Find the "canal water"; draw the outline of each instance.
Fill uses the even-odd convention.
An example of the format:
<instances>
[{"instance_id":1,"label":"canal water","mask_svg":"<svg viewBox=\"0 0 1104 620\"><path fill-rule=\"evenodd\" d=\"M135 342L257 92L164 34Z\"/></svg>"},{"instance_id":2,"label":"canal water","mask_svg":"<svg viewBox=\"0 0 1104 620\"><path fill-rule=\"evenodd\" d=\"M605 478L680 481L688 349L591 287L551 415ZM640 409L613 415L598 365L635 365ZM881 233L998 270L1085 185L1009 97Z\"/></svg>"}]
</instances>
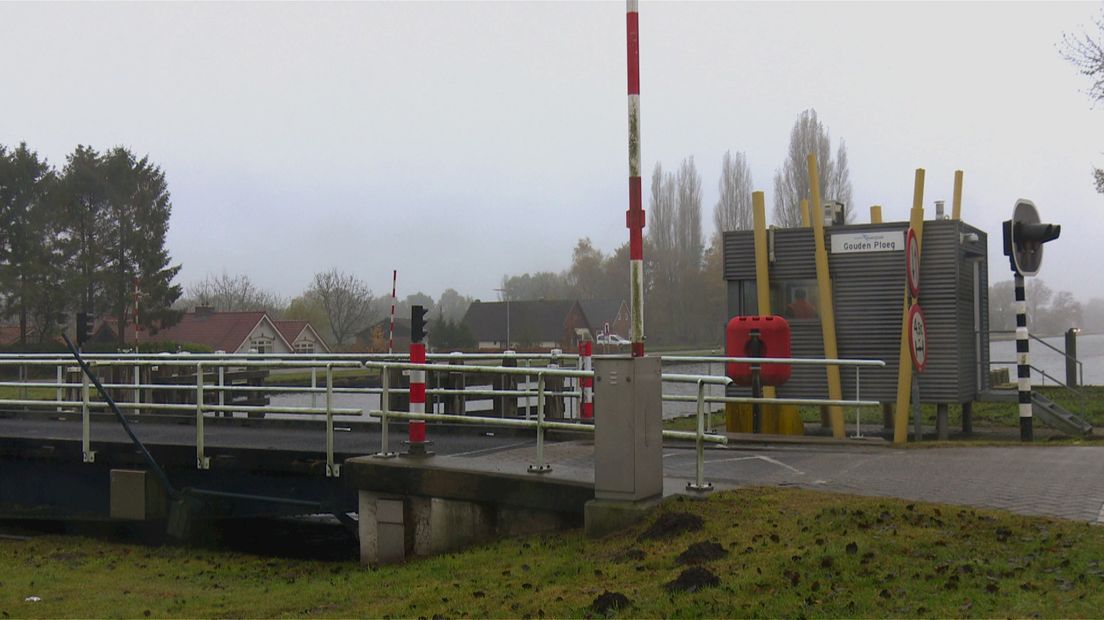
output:
<instances>
[{"instance_id":1,"label":"canal water","mask_svg":"<svg viewBox=\"0 0 1104 620\"><path fill-rule=\"evenodd\" d=\"M1079 360L1083 363L1083 385L1104 385L1104 334L1079 335L1077 344ZM1030 357L1032 365L1058 380L1065 381L1065 358L1059 351L1064 351L1064 336L1043 339L1058 351L1032 340ZM1015 378L1015 340L991 341L990 348L991 368L1009 368L1011 378ZM352 394L334 394L333 406L374 410L380 408L380 399L378 395ZM664 364L664 373L720 375L724 372L723 363ZM664 401L663 414L665 419L696 414L696 403ZM272 397L272 404L304 407L313 405L309 394L293 394ZM666 382L663 387L663 394L696 396L696 384ZM471 413L489 414L492 408L491 400L469 402L468 409ZM1032 379L1037 384L1054 384L1036 371ZM723 387L707 386L707 395L723 395ZM324 394L318 394L314 406L324 406ZM568 410L573 415L576 405L569 401ZM337 415L336 420L356 419ZM526 403L524 399L519 399L519 407L524 407ZM535 407L535 398L531 398L528 405ZM438 404L437 413L447 412ZM535 391L536 387L534 382L530 387Z\"/></svg>"}]
</instances>

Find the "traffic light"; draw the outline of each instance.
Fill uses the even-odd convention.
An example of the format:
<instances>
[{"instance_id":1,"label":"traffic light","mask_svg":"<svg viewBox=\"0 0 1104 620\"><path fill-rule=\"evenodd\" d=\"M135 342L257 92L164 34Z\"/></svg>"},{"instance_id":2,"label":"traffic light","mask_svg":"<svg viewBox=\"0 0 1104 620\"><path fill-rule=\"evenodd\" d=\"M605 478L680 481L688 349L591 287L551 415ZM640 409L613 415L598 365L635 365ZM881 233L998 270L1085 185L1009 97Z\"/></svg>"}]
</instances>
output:
<instances>
[{"instance_id":1,"label":"traffic light","mask_svg":"<svg viewBox=\"0 0 1104 620\"><path fill-rule=\"evenodd\" d=\"M425 317L427 313L427 309L420 305L415 305L411 307L411 343L422 343L428 334Z\"/></svg>"},{"instance_id":2,"label":"traffic light","mask_svg":"<svg viewBox=\"0 0 1104 620\"><path fill-rule=\"evenodd\" d=\"M1042 265L1043 244L1059 237L1061 229L1060 225L1040 223L1038 212L1031 201L1020 199L1015 206L1012 220L1004 221L1003 229L1004 254L1009 257L1011 269L1016 273L1023 276L1035 276Z\"/></svg>"},{"instance_id":3,"label":"traffic light","mask_svg":"<svg viewBox=\"0 0 1104 620\"><path fill-rule=\"evenodd\" d=\"M76 319L76 337L78 347L83 347L84 343L90 340L91 332L91 324L89 314L82 312L77 314Z\"/></svg>"}]
</instances>

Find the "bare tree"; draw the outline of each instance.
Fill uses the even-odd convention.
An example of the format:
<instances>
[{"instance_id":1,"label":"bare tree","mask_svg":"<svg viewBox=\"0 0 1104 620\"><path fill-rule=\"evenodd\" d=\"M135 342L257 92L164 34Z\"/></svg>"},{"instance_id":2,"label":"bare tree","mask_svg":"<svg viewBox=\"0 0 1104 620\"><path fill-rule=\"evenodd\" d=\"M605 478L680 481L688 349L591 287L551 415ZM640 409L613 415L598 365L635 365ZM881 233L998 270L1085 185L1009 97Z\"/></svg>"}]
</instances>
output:
<instances>
[{"instance_id":1,"label":"bare tree","mask_svg":"<svg viewBox=\"0 0 1104 620\"><path fill-rule=\"evenodd\" d=\"M744 153L738 151L734 156L729 150L723 156L721 175L718 185L720 195L713 212L715 227L718 235L725 231L742 230L750 229L753 225L752 210L752 198L753 184L751 172Z\"/></svg>"},{"instance_id":2,"label":"bare tree","mask_svg":"<svg viewBox=\"0 0 1104 620\"><path fill-rule=\"evenodd\" d=\"M312 284L307 294L316 298L328 317L331 330L338 345L344 344L360 330L367 327L374 315L372 310L373 294L366 284L354 275L339 271L335 268L325 272L315 274Z\"/></svg>"},{"instance_id":3,"label":"bare tree","mask_svg":"<svg viewBox=\"0 0 1104 620\"><path fill-rule=\"evenodd\" d=\"M677 178L677 245L679 256L679 267L683 274L700 270L703 249L701 216L702 202L702 182L692 156L682 161Z\"/></svg>"},{"instance_id":4,"label":"bare tree","mask_svg":"<svg viewBox=\"0 0 1104 620\"><path fill-rule=\"evenodd\" d=\"M1091 100L1095 102L1104 102L1104 12L1101 17L1094 20L1097 33L1083 32L1077 35L1064 34L1062 55L1076 66L1080 73L1090 79L1091 84L1087 93ZM1093 168L1093 176L1097 192L1104 193L1104 169Z\"/></svg>"},{"instance_id":5,"label":"bare tree","mask_svg":"<svg viewBox=\"0 0 1104 620\"><path fill-rule=\"evenodd\" d=\"M831 153L831 139L827 128L818 120L815 110L810 109L801 113L791 131L788 155L782 167L776 171L774 179L774 223L782 227L797 227L801 226L800 201L810 197L807 167L807 158L810 153L816 155L822 200L844 203L846 221L853 220L852 189L849 177L845 144L841 140L834 159ZM811 216L821 217L820 206L810 205Z\"/></svg>"},{"instance_id":6,"label":"bare tree","mask_svg":"<svg viewBox=\"0 0 1104 620\"><path fill-rule=\"evenodd\" d=\"M178 304L187 307L196 305L207 306L221 312L248 311L258 311L281 312L285 305L277 294L262 289L253 283L247 275L241 274L231 275L224 271L219 275L208 274L205 278L188 286L188 296Z\"/></svg>"}]
</instances>

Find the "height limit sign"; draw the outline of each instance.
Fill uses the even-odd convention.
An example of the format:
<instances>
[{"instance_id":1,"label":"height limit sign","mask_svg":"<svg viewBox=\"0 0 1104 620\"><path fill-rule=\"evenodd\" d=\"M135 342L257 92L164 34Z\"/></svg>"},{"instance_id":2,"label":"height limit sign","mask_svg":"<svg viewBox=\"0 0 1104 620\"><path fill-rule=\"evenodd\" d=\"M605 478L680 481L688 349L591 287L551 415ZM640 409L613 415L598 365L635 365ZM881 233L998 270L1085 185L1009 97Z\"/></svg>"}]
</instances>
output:
<instances>
[{"instance_id":1,"label":"height limit sign","mask_svg":"<svg viewBox=\"0 0 1104 620\"><path fill-rule=\"evenodd\" d=\"M909 348L913 364L918 373L922 373L926 366L927 356L926 325L923 312L919 304L915 303L910 306L908 317Z\"/></svg>"}]
</instances>

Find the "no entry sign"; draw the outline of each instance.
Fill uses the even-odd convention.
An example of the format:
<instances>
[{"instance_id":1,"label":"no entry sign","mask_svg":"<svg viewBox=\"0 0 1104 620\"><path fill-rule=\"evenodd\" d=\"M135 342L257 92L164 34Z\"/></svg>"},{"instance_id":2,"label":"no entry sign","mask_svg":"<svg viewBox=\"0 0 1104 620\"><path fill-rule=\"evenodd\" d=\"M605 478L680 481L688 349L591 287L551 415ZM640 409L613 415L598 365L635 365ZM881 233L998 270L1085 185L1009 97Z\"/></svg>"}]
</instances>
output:
<instances>
[{"instance_id":1,"label":"no entry sign","mask_svg":"<svg viewBox=\"0 0 1104 620\"><path fill-rule=\"evenodd\" d=\"M922 373L926 367L927 353L926 330L926 325L922 309L919 304L914 303L910 307L908 316L909 334L909 345L910 353L914 367L918 373Z\"/></svg>"},{"instance_id":2,"label":"no entry sign","mask_svg":"<svg viewBox=\"0 0 1104 620\"><path fill-rule=\"evenodd\" d=\"M906 267L908 287L912 297L919 298L920 264L920 251L919 242L914 229L910 228L908 231L906 241Z\"/></svg>"}]
</instances>

